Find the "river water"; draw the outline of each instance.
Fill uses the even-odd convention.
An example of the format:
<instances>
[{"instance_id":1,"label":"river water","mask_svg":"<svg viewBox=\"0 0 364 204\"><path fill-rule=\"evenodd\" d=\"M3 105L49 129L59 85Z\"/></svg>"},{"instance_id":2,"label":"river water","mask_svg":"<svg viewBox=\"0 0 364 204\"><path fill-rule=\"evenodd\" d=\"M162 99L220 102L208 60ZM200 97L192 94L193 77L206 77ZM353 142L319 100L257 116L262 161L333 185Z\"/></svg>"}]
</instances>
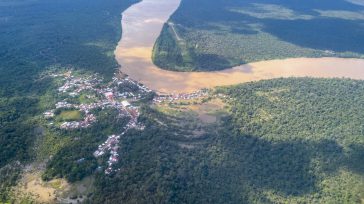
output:
<instances>
[{"instance_id":1,"label":"river water","mask_svg":"<svg viewBox=\"0 0 364 204\"><path fill-rule=\"evenodd\" d=\"M282 77L303 77L307 76L312 77L343 77L355 79L364 79L364 59L324 58L296 58L281 60L271 60L247 64L220 71L208 72L176 72L163 70L154 65L151 58L154 44L160 33L164 24L179 6L181 0L145 0L132 6L122 14L122 36L115 51L115 56L117 61L121 67L121 71L126 74L131 78L144 84L155 91L169 93L185 93L194 91L203 88L208 88L225 85L231 85L245 82Z\"/></svg>"}]
</instances>

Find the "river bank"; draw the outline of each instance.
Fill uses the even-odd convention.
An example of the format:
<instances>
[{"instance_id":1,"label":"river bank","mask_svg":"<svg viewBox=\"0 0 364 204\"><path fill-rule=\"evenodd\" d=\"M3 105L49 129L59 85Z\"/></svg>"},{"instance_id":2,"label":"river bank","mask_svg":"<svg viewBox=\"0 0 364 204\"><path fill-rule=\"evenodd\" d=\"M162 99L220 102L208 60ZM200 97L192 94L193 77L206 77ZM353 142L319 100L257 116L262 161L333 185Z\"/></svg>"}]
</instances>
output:
<instances>
[{"instance_id":1,"label":"river bank","mask_svg":"<svg viewBox=\"0 0 364 204\"><path fill-rule=\"evenodd\" d=\"M324 77L329 78L342 77L356 79L364 79L364 59L338 58L300 58L277 60L271 60L247 64L220 71L210 72L178 72L163 70L154 65L151 58L154 44L160 33L164 24L179 6L180 0L145 0L134 5L125 11L122 15L122 22L123 34L114 53L117 61L121 67L121 71L133 79L144 84L153 90L160 92L173 93L181 93L192 92L202 88L210 88L218 86L231 85L246 82L283 77Z\"/></svg>"}]
</instances>

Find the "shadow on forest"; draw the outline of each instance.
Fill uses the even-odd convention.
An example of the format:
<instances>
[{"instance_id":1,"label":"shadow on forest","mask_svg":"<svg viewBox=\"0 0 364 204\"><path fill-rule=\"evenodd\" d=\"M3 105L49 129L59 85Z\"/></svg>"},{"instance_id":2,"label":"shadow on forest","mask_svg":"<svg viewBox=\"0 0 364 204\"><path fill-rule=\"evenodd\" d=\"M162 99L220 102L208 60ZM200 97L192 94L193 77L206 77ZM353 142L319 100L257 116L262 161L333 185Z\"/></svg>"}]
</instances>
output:
<instances>
[{"instance_id":1,"label":"shadow on forest","mask_svg":"<svg viewBox=\"0 0 364 204\"><path fill-rule=\"evenodd\" d=\"M297 20L293 21L271 20L264 20L264 31L273 35L284 41L292 43L299 46L304 47L321 50L328 50L338 52L349 52L364 53L364 46L363 48L364 40L364 30L362 25L364 21L358 21L335 19L314 19L310 20Z\"/></svg>"},{"instance_id":2,"label":"shadow on forest","mask_svg":"<svg viewBox=\"0 0 364 204\"><path fill-rule=\"evenodd\" d=\"M327 50L337 52L354 52L364 54L364 21L363 6L356 5L344 0L320 0L322 1L309 0L302 3L297 3L297 1L286 0L228 1L218 0L212 5L206 0L202 0L193 8L188 7L190 13L194 13L188 19L177 12L173 17L185 19L183 24L187 26L194 26L203 29L218 31L224 31L225 28L218 27L217 24L231 27L229 32L245 35L253 35L262 31L270 34L282 40L302 47L323 50ZM187 6L196 4L189 1L193 0L185 0L182 4L180 10L187 10ZM258 27L251 27L253 25Z\"/></svg>"},{"instance_id":3,"label":"shadow on forest","mask_svg":"<svg viewBox=\"0 0 364 204\"><path fill-rule=\"evenodd\" d=\"M360 174L364 174L364 146L356 145L351 145L350 148L350 150L348 154L347 159L345 163L348 168L354 172Z\"/></svg>"},{"instance_id":4,"label":"shadow on forest","mask_svg":"<svg viewBox=\"0 0 364 204\"><path fill-rule=\"evenodd\" d=\"M300 140L290 141L280 141L274 142L249 135L235 135L229 130L234 130L233 124L227 119L221 129L216 133L211 132L206 134L203 140L209 145L202 148L187 150L192 154L183 156L183 160L184 165L179 167L178 172L183 172L177 175L175 184L182 188L187 188L188 183L200 183L200 186L189 186L194 191L201 191L202 194L215 195L213 199L217 199L223 201L236 201L240 199L242 191L260 191L271 190L287 196L298 196L320 191L317 186L319 181L317 175L322 173L334 175L343 168L358 174L364 174L364 146L358 145L352 145L345 149L334 140L322 140L314 142ZM179 141L186 132L182 131L179 135L170 135L162 140L166 141ZM166 132L176 132L180 127L174 126L169 123ZM158 114L159 120L169 121L162 118L169 118L165 114L154 111L153 114ZM211 147L219 147L218 154L212 154L211 152ZM197 141L195 137L188 140L184 139L183 141L193 143ZM173 153L173 158L179 154ZM195 174L199 175L198 179Z\"/></svg>"},{"instance_id":5,"label":"shadow on forest","mask_svg":"<svg viewBox=\"0 0 364 204\"><path fill-rule=\"evenodd\" d=\"M234 126L229 119L224 120L222 126L214 128L203 137L204 143L200 143L200 138L186 138L187 130L176 123L183 118L168 115L145 106L140 120L146 125L146 131L140 132L130 132L123 138L120 153L123 157L118 166L123 170L110 180L107 176L101 191L110 199L114 199L116 192L124 192L128 190L128 194L119 194L118 199L138 198L148 200L145 202L161 202L161 199L167 203L273 203L261 192L268 191L279 196L301 196L322 191L317 187L321 180L317 175L335 175L342 168L361 174L363 170L364 159L363 154L364 147L359 145L350 146L344 149L336 142L332 140L324 140L313 142L300 140L271 142L254 136L233 134ZM182 141L190 144L197 143L201 144L193 148L181 148L176 143ZM163 198L153 197L163 191Z\"/></svg>"},{"instance_id":6,"label":"shadow on forest","mask_svg":"<svg viewBox=\"0 0 364 204\"><path fill-rule=\"evenodd\" d=\"M218 55L214 54L204 54L200 53L196 54L193 49L190 49L190 53L192 53L193 58L198 58L198 60L195 60L196 64L195 68L196 67L198 67L200 69L205 70L203 69L208 69L212 71L217 70L222 66L229 66L229 61Z\"/></svg>"},{"instance_id":7,"label":"shadow on forest","mask_svg":"<svg viewBox=\"0 0 364 204\"><path fill-rule=\"evenodd\" d=\"M274 143L263 140L253 136L237 136L235 137L226 137L224 148L228 153L228 160L224 160L224 164L216 168L210 168L209 177L216 179L223 179L219 182L231 182L234 184L239 183L241 190L248 184L254 189L263 190L270 190L277 191L286 195L296 196L310 193L318 191L316 184L317 180L316 176L313 172L322 172L330 174L335 174L339 168L345 167L354 172L359 173L364 173L364 146L354 146L350 147L351 151L348 154L344 153L343 148L334 141L330 140L325 140L315 143L299 141L291 142L278 142ZM318 159L318 163L312 161Z\"/></svg>"}]
</instances>

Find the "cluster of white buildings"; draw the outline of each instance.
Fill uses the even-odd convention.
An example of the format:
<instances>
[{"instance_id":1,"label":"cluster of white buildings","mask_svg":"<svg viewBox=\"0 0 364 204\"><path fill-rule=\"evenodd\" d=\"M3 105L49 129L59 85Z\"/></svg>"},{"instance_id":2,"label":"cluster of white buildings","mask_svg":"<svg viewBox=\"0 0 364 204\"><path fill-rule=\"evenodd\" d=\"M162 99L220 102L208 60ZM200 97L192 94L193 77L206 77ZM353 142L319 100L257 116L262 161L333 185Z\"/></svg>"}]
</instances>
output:
<instances>
[{"instance_id":1,"label":"cluster of white buildings","mask_svg":"<svg viewBox=\"0 0 364 204\"><path fill-rule=\"evenodd\" d=\"M65 129L87 128L98 119L89 111L96 108L114 108L118 110L120 117L129 117L130 119L124 128L124 132L119 135L111 135L104 143L103 142L93 154L97 158L108 153L110 154L105 171L105 174L109 174L116 171L112 166L119 161L119 153L118 155L120 137L124 135L129 129L137 129L142 130L146 127L137 121L140 114L139 107L132 105L128 100L136 101L142 98L146 94L153 91L145 86L135 81L128 78L119 79L115 77L113 79L108 85L102 85L102 81L95 75L83 78L72 76L72 72L67 72L63 74L53 74L52 77L64 77L65 83L57 90L61 93L65 93L72 97L79 95L83 90L88 90L87 94L94 93L95 96L89 94L88 97L95 99L95 103L81 104L70 104L66 99L55 104L56 109L63 108L76 109L86 114L82 121L77 121L65 122L60 125L60 128ZM154 103L159 103L167 101L172 102L176 100L186 100L200 98L206 96L208 93L206 89L192 93L185 94L159 95L153 99ZM44 117L49 118L54 117L54 110L44 112ZM121 90L128 90L126 91L119 91Z\"/></svg>"},{"instance_id":2,"label":"cluster of white buildings","mask_svg":"<svg viewBox=\"0 0 364 204\"><path fill-rule=\"evenodd\" d=\"M63 108L72 108L76 105L71 104L66 101L60 101L62 102L58 102L55 104L56 108L56 109Z\"/></svg>"},{"instance_id":3,"label":"cluster of white buildings","mask_svg":"<svg viewBox=\"0 0 364 204\"><path fill-rule=\"evenodd\" d=\"M117 108L122 116L127 116L130 118L129 122L125 125L124 130L120 135L113 135L109 136L107 140L102 144L98 148L93 155L97 158L103 155L109 151L110 155L107 163L108 165L104 172L105 174L109 174L116 171L112 166L119 161L119 153L118 155L120 137L124 135L129 129L138 129L142 130L146 127L137 121L140 114L139 108L131 104L125 99L130 97L134 100L140 99L141 94L151 92L147 87L127 78L119 80L115 76L113 79L113 83L119 86L126 82L130 85L130 84L138 87L138 93L128 92L123 92L121 93L114 89L112 90L108 90L104 94L106 99L116 108Z\"/></svg>"},{"instance_id":4,"label":"cluster of white buildings","mask_svg":"<svg viewBox=\"0 0 364 204\"><path fill-rule=\"evenodd\" d=\"M71 71L70 71L63 74L64 78L67 81L62 86L58 88L58 91L63 93L67 93L71 96L74 97L78 95L84 90L94 90L95 85L100 83L103 81L96 75L94 75L86 77L77 77L73 76ZM56 74L51 76L55 77L60 76Z\"/></svg>"},{"instance_id":5,"label":"cluster of white buildings","mask_svg":"<svg viewBox=\"0 0 364 204\"><path fill-rule=\"evenodd\" d=\"M208 91L206 90L200 90L195 92L189 93L171 94L167 94L165 95L161 94L155 97L153 100L156 103L168 102L172 102L178 100L190 100L204 97L208 95Z\"/></svg>"},{"instance_id":6,"label":"cluster of white buildings","mask_svg":"<svg viewBox=\"0 0 364 204\"><path fill-rule=\"evenodd\" d=\"M43 114L45 118L53 118L55 115L54 110L50 110L43 113Z\"/></svg>"},{"instance_id":7,"label":"cluster of white buildings","mask_svg":"<svg viewBox=\"0 0 364 204\"><path fill-rule=\"evenodd\" d=\"M124 129L126 130L119 135L112 135L108 137L108 138L103 144L99 145L98 149L95 151L93 155L97 158L103 155L109 151L110 155L108 161L108 165L104 172L106 173L104 174L109 174L116 171L113 167L113 164L117 163L119 160L119 156L118 152L119 148L119 143L120 137L124 135L128 130L133 128L135 129L144 130L145 126L142 124L138 122L139 112L138 108L131 106L129 102L125 101L122 101L121 106L121 110L129 116L130 118L129 122L125 125Z\"/></svg>"},{"instance_id":8,"label":"cluster of white buildings","mask_svg":"<svg viewBox=\"0 0 364 204\"><path fill-rule=\"evenodd\" d=\"M87 97L95 99L95 103L81 104L73 104L68 102L67 98L55 104L55 110L46 111L43 116L46 118L51 118L55 116L54 112L57 109L63 108L68 109L75 109L82 112L86 115L82 121L73 121L65 122L60 125L60 128L65 129L69 129L86 128L96 121L96 117L89 112L96 108L104 109L105 108L114 108L120 111L120 116L129 116L132 120L130 127L137 125L137 119L139 115L139 108L132 106L128 101L124 100L131 97L136 100L140 98L142 92L151 91L144 86L127 78L119 80L115 77L113 78L113 82L108 85L101 86L102 81L95 75L82 78L83 77L74 77L71 71L60 74L52 74L51 77L63 77L64 83L58 90L61 93L65 93L73 97L78 95L85 90L91 91ZM118 86L126 82L135 86L142 90L137 93L126 92L122 93L118 92ZM91 94L94 93L94 96Z\"/></svg>"},{"instance_id":9,"label":"cluster of white buildings","mask_svg":"<svg viewBox=\"0 0 364 204\"><path fill-rule=\"evenodd\" d=\"M110 154L108 161L108 165L106 169L105 170L105 174L110 174L113 170L113 164L117 163L119 160L119 156L118 152L119 148L119 143L120 135L112 135L108 137L108 138L103 144L99 145L98 149L92 154L97 158L109 152ZM123 132L122 135L124 134Z\"/></svg>"},{"instance_id":10,"label":"cluster of white buildings","mask_svg":"<svg viewBox=\"0 0 364 204\"><path fill-rule=\"evenodd\" d=\"M98 148L93 154L96 158L108 153L110 154L107 167L104 173L109 174L114 171L113 165L119 161L119 156L118 152L119 148L119 138L123 135L130 129L144 129L144 125L138 122L138 118L140 114L139 107L132 105L128 100L136 101L141 98L145 94L152 91L143 85L128 78L120 79L114 77L112 82L104 86L101 81L96 76L86 77L85 78L72 76L72 72L67 72L63 74L53 74L52 77L63 77L64 83L58 90L61 93L73 97L81 94L82 91L87 90L88 97L95 99L93 103L81 104L73 104L68 102L67 98L55 104L56 109L45 112L44 117L49 118L54 117L55 110L60 108L71 109L75 109L86 114L82 121L75 121L63 122L60 126L61 129L68 129L87 128L98 119L90 112L94 109L99 108L114 108L118 110L120 117L128 117L130 118L127 124L125 125L124 130L120 135L112 135L102 144ZM127 91L120 91L122 86L128 86Z\"/></svg>"},{"instance_id":11,"label":"cluster of white buildings","mask_svg":"<svg viewBox=\"0 0 364 204\"><path fill-rule=\"evenodd\" d=\"M76 129L80 127L80 122L74 121L70 122L65 122L60 125L60 128L63 129Z\"/></svg>"},{"instance_id":12,"label":"cluster of white buildings","mask_svg":"<svg viewBox=\"0 0 364 204\"><path fill-rule=\"evenodd\" d=\"M96 122L96 117L92 114L87 114L83 120L81 121L77 121L65 122L60 125L60 128L63 129L72 129L85 128L89 127L92 123Z\"/></svg>"},{"instance_id":13,"label":"cluster of white buildings","mask_svg":"<svg viewBox=\"0 0 364 204\"><path fill-rule=\"evenodd\" d=\"M138 83L138 82L128 78L128 77L123 78L125 79L120 79L116 77L113 77L113 82L117 84L118 85L122 84L123 83L129 83L129 84L137 86L138 89L143 92L151 92L153 91L149 89L149 88L142 84Z\"/></svg>"}]
</instances>

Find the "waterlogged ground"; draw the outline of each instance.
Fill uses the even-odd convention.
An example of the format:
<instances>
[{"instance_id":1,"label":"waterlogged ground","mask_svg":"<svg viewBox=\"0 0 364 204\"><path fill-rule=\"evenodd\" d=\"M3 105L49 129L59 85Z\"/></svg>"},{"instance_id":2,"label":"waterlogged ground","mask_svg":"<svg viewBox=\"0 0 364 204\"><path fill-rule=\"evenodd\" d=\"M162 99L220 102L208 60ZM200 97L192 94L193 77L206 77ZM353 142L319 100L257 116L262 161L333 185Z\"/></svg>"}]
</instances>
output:
<instances>
[{"instance_id":1,"label":"waterlogged ground","mask_svg":"<svg viewBox=\"0 0 364 204\"><path fill-rule=\"evenodd\" d=\"M144 0L134 5L124 12L122 16L122 21L123 35L115 51L116 59L121 66L121 71L129 76L133 79L139 81L155 91L173 93L192 92L202 88L209 88L217 86L238 84L238 83L283 77L303 77L307 76L312 77L343 77L357 79L364 79L364 59L326 58L299 58L280 60L275 60L265 61L243 65L221 71L211 72L176 72L163 70L154 65L151 58L154 44L159 35L164 23L168 21L169 17L178 7L180 0Z\"/></svg>"}]
</instances>

